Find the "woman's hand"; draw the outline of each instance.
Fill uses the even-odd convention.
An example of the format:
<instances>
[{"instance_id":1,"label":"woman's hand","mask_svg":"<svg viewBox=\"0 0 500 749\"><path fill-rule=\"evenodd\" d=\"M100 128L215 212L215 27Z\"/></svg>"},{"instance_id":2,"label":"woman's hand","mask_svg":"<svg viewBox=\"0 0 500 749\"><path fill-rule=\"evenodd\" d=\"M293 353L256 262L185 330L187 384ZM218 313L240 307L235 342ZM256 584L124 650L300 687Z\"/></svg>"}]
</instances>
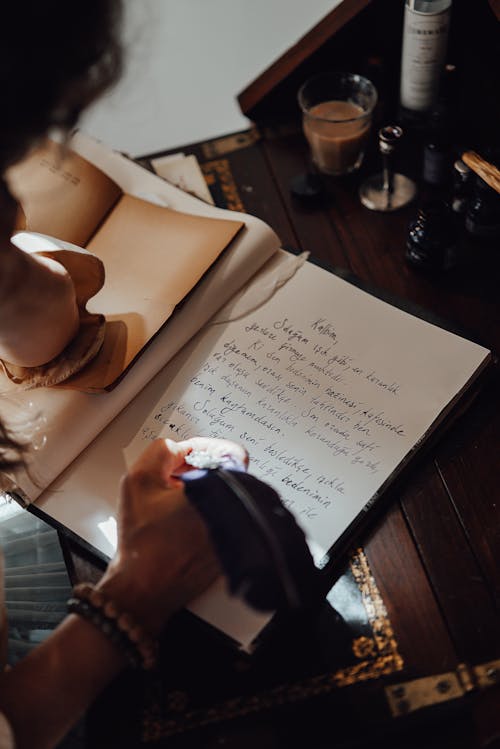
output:
<instances>
[{"instance_id":1,"label":"woman's hand","mask_svg":"<svg viewBox=\"0 0 500 749\"><path fill-rule=\"evenodd\" d=\"M220 456L228 455L238 462L247 463L247 454L241 446L225 440L196 438L177 443L170 440L156 439L144 452L132 467L122 482L118 516L118 552L98 586L124 610L131 614L153 634L157 634L172 614L198 595L210 585L220 573L220 567L203 521L184 495L183 483L177 476L189 467L184 459L191 450L205 450Z\"/></svg>"},{"instance_id":2,"label":"woman's hand","mask_svg":"<svg viewBox=\"0 0 500 749\"><path fill-rule=\"evenodd\" d=\"M193 448L232 456L236 462L246 462L245 450L234 443L200 438L179 443L158 439L146 449L123 480L119 509L119 545L117 554L98 586L124 611L128 612L153 635L158 634L170 615L207 587L220 572L204 523L184 496L182 482L173 475L187 467L183 459ZM0 673L0 703L14 730L17 747L53 747L99 693L126 665L122 652L93 624L75 614L67 617L50 637L7 673ZM29 704L29 721L25 710Z\"/></svg>"}]
</instances>

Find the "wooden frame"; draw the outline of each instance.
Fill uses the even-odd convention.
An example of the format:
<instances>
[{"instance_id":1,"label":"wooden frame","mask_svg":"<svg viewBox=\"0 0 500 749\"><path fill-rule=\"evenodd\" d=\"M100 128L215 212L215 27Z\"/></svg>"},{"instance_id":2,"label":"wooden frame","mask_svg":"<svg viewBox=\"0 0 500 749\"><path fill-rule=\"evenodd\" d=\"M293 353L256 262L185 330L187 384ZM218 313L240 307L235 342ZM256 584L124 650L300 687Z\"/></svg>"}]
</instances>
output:
<instances>
[{"instance_id":1,"label":"wooden frame","mask_svg":"<svg viewBox=\"0 0 500 749\"><path fill-rule=\"evenodd\" d=\"M238 95L237 99L243 114L248 115L253 108L303 62L315 52L350 21L362 10L370 4L373 0L343 0L340 4L326 16L260 75L245 89Z\"/></svg>"}]
</instances>

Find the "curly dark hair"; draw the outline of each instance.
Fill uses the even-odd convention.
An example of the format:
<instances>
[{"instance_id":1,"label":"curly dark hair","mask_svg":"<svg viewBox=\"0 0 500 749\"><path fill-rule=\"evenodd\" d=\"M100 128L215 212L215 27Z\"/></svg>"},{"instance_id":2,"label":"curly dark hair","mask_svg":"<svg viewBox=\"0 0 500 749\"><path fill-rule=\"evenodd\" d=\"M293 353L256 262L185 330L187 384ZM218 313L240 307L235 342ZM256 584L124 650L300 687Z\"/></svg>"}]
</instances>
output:
<instances>
[{"instance_id":1,"label":"curly dark hair","mask_svg":"<svg viewBox=\"0 0 500 749\"><path fill-rule=\"evenodd\" d=\"M2 94L2 115L0 119L0 173L24 156L30 147L54 128L71 129L75 125L82 110L107 88L118 79L122 68L122 50L120 42L122 7L121 0L91 0L68 2L57 0L26 0L22 2L7 2L1 13L0 36L0 90Z\"/></svg>"},{"instance_id":2,"label":"curly dark hair","mask_svg":"<svg viewBox=\"0 0 500 749\"><path fill-rule=\"evenodd\" d=\"M65 2L58 0L20 0L6 3L0 14L0 89L2 96L2 112L0 118L0 178L7 168L19 160L54 128L69 132L76 124L80 113L95 99L119 78L122 68L122 50L120 42L122 11L122 0L92 0ZM0 470L14 467L22 462L29 447L0 421Z\"/></svg>"}]
</instances>

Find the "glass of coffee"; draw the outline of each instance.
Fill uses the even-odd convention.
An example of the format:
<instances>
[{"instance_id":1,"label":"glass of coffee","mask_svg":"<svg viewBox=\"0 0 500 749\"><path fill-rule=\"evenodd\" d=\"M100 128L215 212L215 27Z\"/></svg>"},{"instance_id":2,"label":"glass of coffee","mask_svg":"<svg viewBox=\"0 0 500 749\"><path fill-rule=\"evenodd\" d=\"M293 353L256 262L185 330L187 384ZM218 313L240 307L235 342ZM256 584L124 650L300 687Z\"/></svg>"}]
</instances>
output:
<instances>
[{"instance_id":1,"label":"glass of coffee","mask_svg":"<svg viewBox=\"0 0 500 749\"><path fill-rule=\"evenodd\" d=\"M317 75L306 81L301 87L298 93L298 100L303 116L303 127L306 138L310 146L313 163L321 173L335 176L348 174L358 169L362 162L371 126L373 111L377 101L377 92L375 86L367 79L355 73L343 72L329 72Z\"/></svg>"}]
</instances>

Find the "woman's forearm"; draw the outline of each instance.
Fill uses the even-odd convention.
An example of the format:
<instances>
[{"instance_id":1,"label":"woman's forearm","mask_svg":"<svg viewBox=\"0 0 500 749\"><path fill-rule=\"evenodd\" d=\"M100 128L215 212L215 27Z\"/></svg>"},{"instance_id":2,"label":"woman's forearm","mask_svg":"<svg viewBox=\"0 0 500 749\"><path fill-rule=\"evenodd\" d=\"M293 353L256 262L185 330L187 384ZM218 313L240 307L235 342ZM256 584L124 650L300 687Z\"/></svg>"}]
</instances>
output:
<instances>
[{"instance_id":1,"label":"woman's forearm","mask_svg":"<svg viewBox=\"0 0 500 749\"><path fill-rule=\"evenodd\" d=\"M11 724L15 737L16 749L47 749L54 747L83 714L100 692L125 667L125 659L118 649L92 624L75 615L69 615L47 641L38 647L10 671L0 675L0 708Z\"/></svg>"},{"instance_id":2,"label":"woman's forearm","mask_svg":"<svg viewBox=\"0 0 500 749\"><path fill-rule=\"evenodd\" d=\"M79 320L74 288L71 279L61 264L47 258L27 254L9 243L0 247L0 359L23 366L36 366L48 362L60 353L78 331Z\"/></svg>"}]
</instances>

